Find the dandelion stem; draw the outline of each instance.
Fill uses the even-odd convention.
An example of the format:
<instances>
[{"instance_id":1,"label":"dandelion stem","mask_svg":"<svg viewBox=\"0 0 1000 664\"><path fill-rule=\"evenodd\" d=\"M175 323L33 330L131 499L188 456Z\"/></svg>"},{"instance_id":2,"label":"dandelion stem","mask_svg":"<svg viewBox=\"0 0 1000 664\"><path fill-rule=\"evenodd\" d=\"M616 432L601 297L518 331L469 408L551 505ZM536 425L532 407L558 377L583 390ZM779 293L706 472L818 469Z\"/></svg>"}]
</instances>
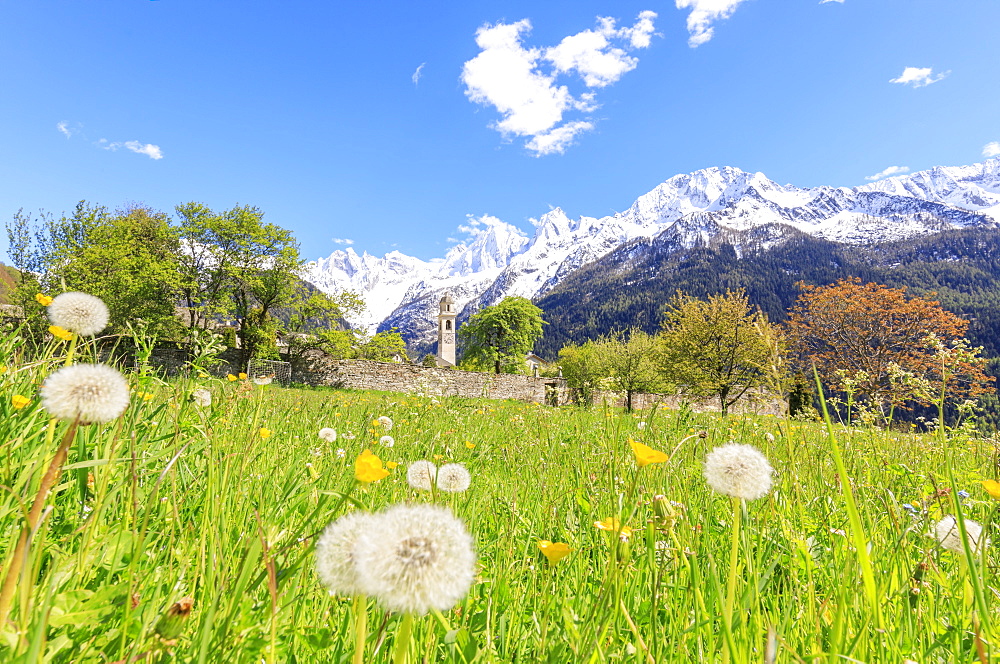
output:
<instances>
[{"instance_id":1,"label":"dandelion stem","mask_svg":"<svg viewBox=\"0 0 1000 664\"><path fill-rule=\"evenodd\" d=\"M732 535L726 594L723 616L725 632L727 636L723 661L728 662L731 654L729 651L732 640L731 636L733 625L732 619L735 600L737 581L737 573L739 562L740 534L742 517L742 499L735 496L731 498L733 509L733 524L731 530Z\"/></svg>"},{"instance_id":2,"label":"dandelion stem","mask_svg":"<svg viewBox=\"0 0 1000 664\"><path fill-rule=\"evenodd\" d=\"M409 647L412 635L413 617L411 613L407 612L403 616L400 626L395 638L395 645L393 659L393 664L404 664L408 661Z\"/></svg>"},{"instance_id":3,"label":"dandelion stem","mask_svg":"<svg viewBox=\"0 0 1000 664\"><path fill-rule=\"evenodd\" d=\"M353 664L363 664L364 660L364 653L367 635L367 596L363 595L356 595L354 599L354 603L353 607L355 616L355 648L353 660Z\"/></svg>"}]
</instances>

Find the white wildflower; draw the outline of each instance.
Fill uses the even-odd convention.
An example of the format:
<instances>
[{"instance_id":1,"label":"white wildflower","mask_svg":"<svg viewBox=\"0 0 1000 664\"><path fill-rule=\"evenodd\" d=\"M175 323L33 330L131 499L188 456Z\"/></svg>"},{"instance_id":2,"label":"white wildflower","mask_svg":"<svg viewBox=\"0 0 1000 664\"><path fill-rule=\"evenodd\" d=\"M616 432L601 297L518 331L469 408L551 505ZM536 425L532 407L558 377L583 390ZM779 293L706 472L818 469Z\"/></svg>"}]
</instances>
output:
<instances>
[{"instance_id":1,"label":"white wildflower","mask_svg":"<svg viewBox=\"0 0 1000 664\"><path fill-rule=\"evenodd\" d=\"M763 455L751 445L730 443L714 449L707 455L704 466L704 475L711 488L720 493L730 496L748 500L758 499L766 495L771 490L773 469Z\"/></svg>"},{"instance_id":2,"label":"white wildflower","mask_svg":"<svg viewBox=\"0 0 1000 664\"><path fill-rule=\"evenodd\" d=\"M108 325L109 313L107 306L100 298L81 292L67 292L56 296L46 310L52 324L83 336L92 336L100 332Z\"/></svg>"},{"instance_id":3,"label":"white wildflower","mask_svg":"<svg viewBox=\"0 0 1000 664\"><path fill-rule=\"evenodd\" d=\"M438 471L437 476L437 484L438 488L445 492L452 493L460 493L466 491L469 487L471 483L471 475L464 465L459 463L451 463L442 466Z\"/></svg>"},{"instance_id":4,"label":"white wildflower","mask_svg":"<svg viewBox=\"0 0 1000 664\"><path fill-rule=\"evenodd\" d=\"M334 429L325 427L320 429L318 433L318 437L322 440L326 442L335 442L337 438L337 433Z\"/></svg>"},{"instance_id":5,"label":"white wildflower","mask_svg":"<svg viewBox=\"0 0 1000 664\"><path fill-rule=\"evenodd\" d=\"M424 491L431 491L437 474L437 468L435 464L429 461L423 460L419 460L411 463L407 470L407 481L412 488Z\"/></svg>"},{"instance_id":6,"label":"white wildflower","mask_svg":"<svg viewBox=\"0 0 1000 664\"><path fill-rule=\"evenodd\" d=\"M345 458L346 456L346 450L342 448L338 448L335 453L338 458Z\"/></svg>"},{"instance_id":7,"label":"white wildflower","mask_svg":"<svg viewBox=\"0 0 1000 664\"><path fill-rule=\"evenodd\" d=\"M382 446L390 448L394 446L395 441L393 437L388 435L380 437L379 442Z\"/></svg>"},{"instance_id":8,"label":"white wildflower","mask_svg":"<svg viewBox=\"0 0 1000 664\"><path fill-rule=\"evenodd\" d=\"M377 422L387 431L391 430L394 424L392 419L386 416L381 416L377 418Z\"/></svg>"},{"instance_id":9,"label":"white wildflower","mask_svg":"<svg viewBox=\"0 0 1000 664\"><path fill-rule=\"evenodd\" d=\"M374 596L389 610L421 615L431 610L447 611L466 595L474 580L476 558L472 540L463 523L446 508L432 505L413 505L399 504L377 514L370 526L359 533L354 549L354 559L360 588L366 594Z\"/></svg>"},{"instance_id":10,"label":"white wildflower","mask_svg":"<svg viewBox=\"0 0 1000 664\"><path fill-rule=\"evenodd\" d=\"M316 569L321 580L329 589L332 594L343 595L356 595L363 591L359 588L353 551L359 535L370 528L374 519L371 513L360 511L355 511L346 514L329 524L317 541L315 551Z\"/></svg>"},{"instance_id":11,"label":"white wildflower","mask_svg":"<svg viewBox=\"0 0 1000 664\"><path fill-rule=\"evenodd\" d=\"M260 386L264 386L269 384L273 381L273 376L265 375L261 375L259 376L255 376L252 380L256 385Z\"/></svg>"},{"instance_id":12,"label":"white wildflower","mask_svg":"<svg viewBox=\"0 0 1000 664\"><path fill-rule=\"evenodd\" d=\"M52 417L67 420L79 419L82 424L107 422L120 416L129 404L129 389L125 378L114 368L101 364L78 364L64 367L48 376L40 389L42 405Z\"/></svg>"}]
</instances>

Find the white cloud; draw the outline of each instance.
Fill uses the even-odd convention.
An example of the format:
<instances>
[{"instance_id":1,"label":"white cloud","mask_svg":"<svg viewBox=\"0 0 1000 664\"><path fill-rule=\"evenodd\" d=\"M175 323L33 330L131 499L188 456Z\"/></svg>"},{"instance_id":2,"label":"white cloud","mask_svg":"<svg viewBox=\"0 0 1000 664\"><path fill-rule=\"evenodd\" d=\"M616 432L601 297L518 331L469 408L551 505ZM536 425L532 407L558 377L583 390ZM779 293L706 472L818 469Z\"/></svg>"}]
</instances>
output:
<instances>
[{"instance_id":1,"label":"white cloud","mask_svg":"<svg viewBox=\"0 0 1000 664\"><path fill-rule=\"evenodd\" d=\"M155 160L162 159L163 156L160 147L152 144L143 144L137 141L128 141L123 144L127 149L140 154L144 154Z\"/></svg>"},{"instance_id":2,"label":"white cloud","mask_svg":"<svg viewBox=\"0 0 1000 664\"><path fill-rule=\"evenodd\" d=\"M871 181L879 180L884 178L908 173L910 169L904 166L890 166L884 170L871 176L868 176L864 179Z\"/></svg>"},{"instance_id":3,"label":"white cloud","mask_svg":"<svg viewBox=\"0 0 1000 664\"><path fill-rule=\"evenodd\" d=\"M420 79L422 75L422 71L426 64L426 62L420 64L414 72L411 77L412 82L416 85L418 84Z\"/></svg>"},{"instance_id":4,"label":"white cloud","mask_svg":"<svg viewBox=\"0 0 1000 664\"><path fill-rule=\"evenodd\" d=\"M58 131L65 135L68 139L73 135L74 131L68 128L68 123L64 121L60 122L56 125Z\"/></svg>"},{"instance_id":5,"label":"white cloud","mask_svg":"<svg viewBox=\"0 0 1000 664\"><path fill-rule=\"evenodd\" d=\"M563 153L572 143L576 136L584 132L592 130L594 125L590 122L582 121L575 121L557 127L547 132L535 135L525 146L539 156Z\"/></svg>"},{"instance_id":6,"label":"white cloud","mask_svg":"<svg viewBox=\"0 0 1000 664\"><path fill-rule=\"evenodd\" d=\"M1000 156L1000 142L996 141L988 143L983 147L982 154L985 157L990 158Z\"/></svg>"},{"instance_id":7,"label":"white cloud","mask_svg":"<svg viewBox=\"0 0 1000 664\"><path fill-rule=\"evenodd\" d=\"M354 240L345 238L332 238L333 242L339 245L345 245L349 246L354 244Z\"/></svg>"},{"instance_id":8,"label":"white cloud","mask_svg":"<svg viewBox=\"0 0 1000 664\"><path fill-rule=\"evenodd\" d=\"M133 152L146 155L155 160L162 159L163 155L160 147L153 144L144 144L138 141L110 142L106 138L102 138L96 143L105 150L116 151L123 147Z\"/></svg>"},{"instance_id":9,"label":"white cloud","mask_svg":"<svg viewBox=\"0 0 1000 664\"><path fill-rule=\"evenodd\" d=\"M935 75L931 68L905 67L902 74L898 78L892 79L888 82L909 85L914 88L923 87L939 81L949 75L950 71L941 72Z\"/></svg>"},{"instance_id":10,"label":"white cloud","mask_svg":"<svg viewBox=\"0 0 1000 664\"><path fill-rule=\"evenodd\" d=\"M820 4L824 4L832 2L837 2L835 3L843 4L845 0L820 0Z\"/></svg>"},{"instance_id":11,"label":"white cloud","mask_svg":"<svg viewBox=\"0 0 1000 664\"><path fill-rule=\"evenodd\" d=\"M729 18L744 0L675 0L676 8L681 9L692 9L687 18L687 26L690 36L688 42L689 46L693 48L705 43L711 39L714 33L713 22Z\"/></svg>"},{"instance_id":12,"label":"white cloud","mask_svg":"<svg viewBox=\"0 0 1000 664\"><path fill-rule=\"evenodd\" d=\"M629 50L648 47L653 33L654 12L644 10L631 27L617 28L614 19L599 16L597 28L566 37L554 48L526 48L522 42L532 29L528 18L509 24L484 25L476 31L476 42L482 52L464 64L462 76L466 94L472 102L496 108L503 117L491 126L508 138L512 136L530 137L525 146L537 155L563 152L579 133L593 128L592 122L577 120L564 122L566 112L590 113L598 108L593 91L573 96L567 85L556 82L560 75L577 74L587 88L602 88L617 82L623 75L637 66L638 59L627 54Z\"/></svg>"}]
</instances>

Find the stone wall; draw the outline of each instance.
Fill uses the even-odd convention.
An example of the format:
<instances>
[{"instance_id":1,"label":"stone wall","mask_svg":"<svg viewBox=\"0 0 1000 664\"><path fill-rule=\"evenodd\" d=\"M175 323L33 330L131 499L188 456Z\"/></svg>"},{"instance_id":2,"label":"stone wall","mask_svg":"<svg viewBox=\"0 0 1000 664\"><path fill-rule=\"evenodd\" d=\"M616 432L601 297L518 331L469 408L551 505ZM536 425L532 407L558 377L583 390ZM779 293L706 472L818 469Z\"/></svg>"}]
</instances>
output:
<instances>
[{"instance_id":1,"label":"stone wall","mask_svg":"<svg viewBox=\"0 0 1000 664\"><path fill-rule=\"evenodd\" d=\"M685 404L696 412L722 412L719 397L704 398L686 397L680 395L636 393L632 398L633 408L637 410L647 409L656 404L672 409L679 409ZM787 412L787 404L782 398L759 391L751 391L730 408L729 412L735 414L767 414L779 416ZM598 404L605 402L613 406L624 407L626 403L626 394L608 391L597 391L594 396L593 403Z\"/></svg>"},{"instance_id":2,"label":"stone wall","mask_svg":"<svg viewBox=\"0 0 1000 664\"><path fill-rule=\"evenodd\" d=\"M568 402L564 378L538 378L520 375L482 373L398 363L390 363L361 360L335 360L315 352L293 365L292 382L346 388L403 392L428 396L442 396L481 397L493 399L511 399L555 405Z\"/></svg>"},{"instance_id":3,"label":"stone wall","mask_svg":"<svg viewBox=\"0 0 1000 664\"><path fill-rule=\"evenodd\" d=\"M469 398L510 399L554 405L571 404L576 397L575 390L567 388L565 379L473 372L399 363L391 363L362 360L335 360L316 350L292 364L292 382L318 386L399 392L429 396L457 396ZM638 393L633 395L633 407L638 410L647 409L656 403L675 410L685 404L697 412L721 411L718 398L698 399L675 395ZM731 409L731 413L784 414L787 406L782 399L755 391L742 399ZM154 351L150 362L168 376L183 372L188 356L185 350L160 348ZM228 349L218 356L221 362L210 369L215 376L245 372L240 349ZM594 404L606 403L618 407L625 407L625 394L608 391L597 391L594 396ZM134 366L132 355L119 349L115 354L115 363L123 367Z\"/></svg>"}]
</instances>

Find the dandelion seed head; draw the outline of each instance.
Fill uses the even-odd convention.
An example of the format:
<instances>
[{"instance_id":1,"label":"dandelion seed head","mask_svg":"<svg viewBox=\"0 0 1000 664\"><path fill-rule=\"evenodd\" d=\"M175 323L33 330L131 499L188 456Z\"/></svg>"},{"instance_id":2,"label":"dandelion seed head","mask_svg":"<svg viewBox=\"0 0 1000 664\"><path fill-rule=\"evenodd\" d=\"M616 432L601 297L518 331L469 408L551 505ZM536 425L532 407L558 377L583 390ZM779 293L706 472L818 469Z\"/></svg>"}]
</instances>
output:
<instances>
[{"instance_id":1,"label":"dandelion seed head","mask_svg":"<svg viewBox=\"0 0 1000 664\"><path fill-rule=\"evenodd\" d=\"M376 515L371 526L359 534L353 551L360 589L366 594L374 596L391 611L421 615L431 610L447 611L466 595L474 579L476 558L472 540L463 523L446 508L432 505L415 505L399 504Z\"/></svg>"},{"instance_id":2,"label":"dandelion seed head","mask_svg":"<svg viewBox=\"0 0 1000 664\"><path fill-rule=\"evenodd\" d=\"M431 491L437 475L437 468L435 464L429 461L423 460L419 460L411 463L407 470L407 481L412 488L424 491Z\"/></svg>"},{"instance_id":3,"label":"dandelion seed head","mask_svg":"<svg viewBox=\"0 0 1000 664\"><path fill-rule=\"evenodd\" d=\"M191 394L191 400L197 405L201 407L207 407L211 406L212 400L212 395L210 391L203 388L195 389Z\"/></svg>"},{"instance_id":4,"label":"dandelion seed head","mask_svg":"<svg viewBox=\"0 0 1000 664\"><path fill-rule=\"evenodd\" d=\"M40 390L42 405L51 416L59 419L68 420L79 418L81 423L105 423L121 415L129 404L129 389L125 378L114 368L101 364L77 364L61 368L47 377Z\"/></svg>"},{"instance_id":5,"label":"dandelion seed head","mask_svg":"<svg viewBox=\"0 0 1000 664\"><path fill-rule=\"evenodd\" d=\"M471 483L471 475L464 465L459 463L444 464L438 471L437 476L437 484L438 488L445 492L452 493L460 493L466 491L469 487Z\"/></svg>"},{"instance_id":6,"label":"dandelion seed head","mask_svg":"<svg viewBox=\"0 0 1000 664\"><path fill-rule=\"evenodd\" d=\"M334 429L325 427L320 429L318 433L318 437L322 440L326 442L335 442L337 438L337 433Z\"/></svg>"},{"instance_id":7,"label":"dandelion seed head","mask_svg":"<svg viewBox=\"0 0 1000 664\"><path fill-rule=\"evenodd\" d=\"M392 419L386 416L381 416L377 418L377 422L388 431L392 429L394 424Z\"/></svg>"},{"instance_id":8,"label":"dandelion seed head","mask_svg":"<svg viewBox=\"0 0 1000 664\"><path fill-rule=\"evenodd\" d=\"M763 454L751 445L730 443L714 449L707 455L704 466L704 476L712 489L722 494L748 500L758 499L766 495L771 490L773 469Z\"/></svg>"},{"instance_id":9,"label":"dandelion seed head","mask_svg":"<svg viewBox=\"0 0 1000 664\"><path fill-rule=\"evenodd\" d=\"M935 536L942 548L956 553L963 554L964 550L958 523L954 516L947 515L935 524ZM988 540L982 542L982 525L970 519L964 519L965 530L969 538L969 542L973 550L978 550L981 546L988 545Z\"/></svg>"},{"instance_id":10,"label":"dandelion seed head","mask_svg":"<svg viewBox=\"0 0 1000 664\"><path fill-rule=\"evenodd\" d=\"M109 313L107 306L100 298L81 292L67 292L56 296L48 306L47 313L52 324L83 336L92 336L102 331L108 325Z\"/></svg>"},{"instance_id":11,"label":"dandelion seed head","mask_svg":"<svg viewBox=\"0 0 1000 664\"><path fill-rule=\"evenodd\" d=\"M395 441L393 437L388 435L380 437L379 442L382 446L390 448L394 446Z\"/></svg>"},{"instance_id":12,"label":"dandelion seed head","mask_svg":"<svg viewBox=\"0 0 1000 664\"><path fill-rule=\"evenodd\" d=\"M362 510L347 513L328 525L316 543L315 554L316 570L323 584L327 586L332 594L343 595L354 595L362 592L359 586L353 551L359 535L371 526L373 515Z\"/></svg>"}]
</instances>

